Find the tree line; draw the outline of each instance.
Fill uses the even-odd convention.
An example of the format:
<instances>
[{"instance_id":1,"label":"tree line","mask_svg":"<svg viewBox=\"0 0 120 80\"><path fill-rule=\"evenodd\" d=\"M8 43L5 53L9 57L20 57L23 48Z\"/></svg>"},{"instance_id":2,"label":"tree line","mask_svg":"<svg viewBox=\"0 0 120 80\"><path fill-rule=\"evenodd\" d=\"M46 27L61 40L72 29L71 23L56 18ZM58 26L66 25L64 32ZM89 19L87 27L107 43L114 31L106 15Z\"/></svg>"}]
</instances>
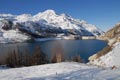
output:
<instances>
[{"instance_id":1,"label":"tree line","mask_svg":"<svg viewBox=\"0 0 120 80\"><path fill-rule=\"evenodd\" d=\"M24 52L20 51L19 49L15 50L12 51L8 53L6 60L6 63L8 67L19 67L26 66L39 65L48 63L47 59L46 54L42 52L40 46L36 46L32 54L28 51L30 50L25 49Z\"/></svg>"},{"instance_id":2,"label":"tree line","mask_svg":"<svg viewBox=\"0 0 120 80\"><path fill-rule=\"evenodd\" d=\"M11 68L18 67L29 66L38 65L52 63L56 63L65 61L65 59L63 55L64 54L59 52L58 54L57 52L51 55L51 59L49 60L47 55L43 52L42 51L40 47L41 46L36 46L32 54L30 53L28 49L23 50L25 51L20 51L18 47L17 50L10 51L7 55L6 61L6 65L9 67L13 67ZM77 55L72 58L66 61L82 62L82 60L80 56L81 55Z\"/></svg>"}]
</instances>

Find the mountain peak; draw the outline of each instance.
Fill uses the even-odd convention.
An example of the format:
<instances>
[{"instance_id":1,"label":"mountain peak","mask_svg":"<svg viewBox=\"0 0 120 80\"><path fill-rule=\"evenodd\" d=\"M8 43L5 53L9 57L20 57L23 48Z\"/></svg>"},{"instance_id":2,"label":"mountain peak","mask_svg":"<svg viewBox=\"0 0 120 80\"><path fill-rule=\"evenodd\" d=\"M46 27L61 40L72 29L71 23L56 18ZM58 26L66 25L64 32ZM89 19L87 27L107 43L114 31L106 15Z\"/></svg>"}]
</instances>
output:
<instances>
[{"instance_id":1,"label":"mountain peak","mask_svg":"<svg viewBox=\"0 0 120 80\"><path fill-rule=\"evenodd\" d=\"M33 16L34 20L36 21L37 19L37 21L41 19L47 19L52 16L56 16L56 14L54 10L48 9L50 10L47 10L43 12L41 12Z\"/></svg>"},{"instance_id":2,"label":"mountain peak","mask_svg":"<svg viewBox=\"0 0 120 80\"><path fill-rule=\"evenodd\" d=\"M47 14L56 14L56 12L54 10L50 9L47 10L42 13Z\"/></svg>"}]
</instances>

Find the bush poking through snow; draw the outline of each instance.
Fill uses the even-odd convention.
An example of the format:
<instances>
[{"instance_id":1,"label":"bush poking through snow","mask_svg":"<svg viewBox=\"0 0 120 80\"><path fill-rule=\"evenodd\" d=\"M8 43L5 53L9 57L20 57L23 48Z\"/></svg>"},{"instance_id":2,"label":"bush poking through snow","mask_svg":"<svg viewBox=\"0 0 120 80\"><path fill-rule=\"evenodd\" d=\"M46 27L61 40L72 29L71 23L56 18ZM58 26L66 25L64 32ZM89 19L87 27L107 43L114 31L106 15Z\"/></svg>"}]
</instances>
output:
<instances>
[{"instance_id":1,"label":"bush poking through snow","mask_svg":"<svg viewBox=\"0 0 120 80\"><path fill-rule=\"evenodd\" d=\"M83 61L80 55L78 55L74 57L73 60L75 62L83 62Z\"/></svg>"}]
</instances>

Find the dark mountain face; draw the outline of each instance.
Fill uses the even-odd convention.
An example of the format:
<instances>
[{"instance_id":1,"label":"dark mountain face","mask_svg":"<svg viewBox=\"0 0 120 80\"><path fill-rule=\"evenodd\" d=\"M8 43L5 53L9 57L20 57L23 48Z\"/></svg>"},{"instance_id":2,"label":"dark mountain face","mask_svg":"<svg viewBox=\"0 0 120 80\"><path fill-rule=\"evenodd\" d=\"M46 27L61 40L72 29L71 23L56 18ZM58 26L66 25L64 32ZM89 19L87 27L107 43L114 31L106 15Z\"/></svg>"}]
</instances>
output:
<instances>
[{"instance_id":1,"label":"dark mountain face","mask_svg":"<svg viewBox=\"0 0 120 80\"><path fill-rule=\"evenodd\" d=\"M2 23L2 25L0 27L4 30L8 30L12 29L13 23L12 21L8 20L1 20L0 23Z\"/></svg>"}]
</instances>

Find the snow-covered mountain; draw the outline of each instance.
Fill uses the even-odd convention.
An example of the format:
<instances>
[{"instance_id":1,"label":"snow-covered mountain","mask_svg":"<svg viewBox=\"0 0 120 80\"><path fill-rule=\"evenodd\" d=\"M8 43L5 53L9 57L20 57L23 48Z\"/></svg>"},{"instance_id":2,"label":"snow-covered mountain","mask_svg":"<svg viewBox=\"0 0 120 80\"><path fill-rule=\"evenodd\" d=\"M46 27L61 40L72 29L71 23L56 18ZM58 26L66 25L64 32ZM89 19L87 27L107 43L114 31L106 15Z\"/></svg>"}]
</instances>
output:
<instances>
[{"instance_id":1,"label":"snow-covered mountain","mask_svg":"<svg viewBox=\"0 0 120 80\"><path fill-rule=\"evenodd\" d=\"M4 32L5 34L8 30L11 34L13 32L13 30L18 31L20 35L28 36L29 34L29 38L31 35L32 39L34 36L34 38L47 37L54 37L58 34L62 34L61 33L65 35L69 35L70 34L74 35L87 36L95 36L103 34L103 31L102 31L95 26L96 25L89 24L83 20L81 20L75 19L68 15L64 14L56 14L54 10L46 10L46 11L38 13L38 14L32 16L31 14L14 15L10 14L0 14L0 35L1 33L0 39L6 38L4 39L9 39L9 37L4 37ZM19 39L23 38L21 37L17 38ZM13 36L14 34L14 33L12 34ZM11 37L14 38L16 37ZM9 36L11 36L10 34Z\"/></svg>"}]
</instances>

